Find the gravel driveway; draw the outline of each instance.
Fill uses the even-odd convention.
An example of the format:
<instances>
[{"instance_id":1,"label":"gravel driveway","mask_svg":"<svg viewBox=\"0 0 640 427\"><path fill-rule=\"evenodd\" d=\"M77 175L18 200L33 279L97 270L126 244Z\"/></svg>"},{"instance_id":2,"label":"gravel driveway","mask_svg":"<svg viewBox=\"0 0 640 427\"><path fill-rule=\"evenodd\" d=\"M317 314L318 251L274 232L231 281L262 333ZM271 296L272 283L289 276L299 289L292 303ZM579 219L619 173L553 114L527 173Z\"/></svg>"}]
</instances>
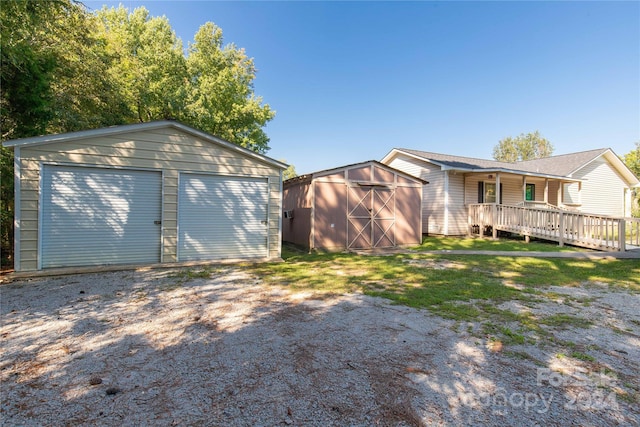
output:
<instances>
[{"instance_id":1,"label":"gravel driveway","mask_svg":"<svg viewBox=\"0 0 640 427\"><path fill-rule=\"evenodd\" d=\"M478 324L441 319L425 310L417 310L359 294L333 295L298 293L264 285L240 267L220 267L208 278L194 278L177 270L128 271L23 280L1 286L0 420L5 426L122 425L223 425L227 426L328 425L639 425L638 387L640 351L640 296L595 285L553 289L560 297L528 308L508 303L501 308L517 311L525 309L584 315L597 320L595 325L557 329L557 337L590 354L590 358L559 355L552 341L545 346L523 343L506 349L478 334ZM582 298L591 303L580 306L574 303Z\"/></svg>"}]
</instances>

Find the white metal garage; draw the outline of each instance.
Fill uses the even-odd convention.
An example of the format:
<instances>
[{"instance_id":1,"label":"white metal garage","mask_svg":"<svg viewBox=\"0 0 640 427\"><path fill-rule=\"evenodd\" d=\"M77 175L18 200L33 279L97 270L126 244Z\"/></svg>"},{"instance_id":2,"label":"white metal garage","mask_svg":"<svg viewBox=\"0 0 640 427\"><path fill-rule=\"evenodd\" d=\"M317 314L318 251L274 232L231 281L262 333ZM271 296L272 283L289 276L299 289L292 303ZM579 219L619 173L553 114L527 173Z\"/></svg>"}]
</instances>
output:
<instances>
[{"instance_id":1,"label":"white metal garage","mask_svg":"<svg viewBox=\"0 0 640 427\"><path fill-rule=\"evenodd\" d=\"M161 225L162 173L153 171L68 166L44 165L41 198L41 268L72 266L159 262L161 255Z\"/></svg>"},{"instance_id":2,"label":"white metal garage","mask_svg":"<svg viewBox=\"0 0 640 427\"><path fill-rule=\"evenodd\" d=\"M268 253L268 221L269 201L268 180L263 178L239 177L185 173L180 175L180 184L178 204L178 261L231 258L255 258L266 257Z\"/></svg>"},{"instance_id":3,"label":"white metal garage","mask_svg":"<svg viewBox=\"0 0 640 427\"><path fill-rule=\"evenodd\" d=\"M52 268L120 264L174 263L180 261L230 259L278 259L281 253L282 172L288 165L175 121L160 121L103 128L57 135L49 135L3 142L4 146L13 148L15 161L15 214L14 267L17 272Z\"/></svg>"}]
</instances>

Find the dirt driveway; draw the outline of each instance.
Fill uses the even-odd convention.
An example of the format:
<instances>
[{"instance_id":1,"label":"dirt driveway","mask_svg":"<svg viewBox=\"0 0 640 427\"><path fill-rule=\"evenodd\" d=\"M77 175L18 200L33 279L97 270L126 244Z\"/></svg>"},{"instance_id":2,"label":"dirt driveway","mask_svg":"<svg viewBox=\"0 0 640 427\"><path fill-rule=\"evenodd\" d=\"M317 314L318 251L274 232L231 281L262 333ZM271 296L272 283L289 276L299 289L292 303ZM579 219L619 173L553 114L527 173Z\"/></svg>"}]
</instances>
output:
<instances>
[{"instance_id":1,"label":"dirt driveway","mask_svg":"<svg viewBox=\"0 0 640 427\"><path fill-rule=\"evenodd\" d=\"M267 287L239 267L219 267L209 278L198 278L172 270L129 271L24 280L1 286L0 421L5 426L46 425L158 425L171 426L214 425L237 426L314 425L639 425L638 387L640 351L640 296L595 285L553 289L558 298L531 307L503 304L508 310L543 310L598 319L594 324L557 329L555 338L576 344L576 354L559 354L551 341L545 347L524 342L505 349L478 333L478 324L445 320L429 313L358 294L344 295L293 294L281 288Z\"/></svg>"}]
</instances>

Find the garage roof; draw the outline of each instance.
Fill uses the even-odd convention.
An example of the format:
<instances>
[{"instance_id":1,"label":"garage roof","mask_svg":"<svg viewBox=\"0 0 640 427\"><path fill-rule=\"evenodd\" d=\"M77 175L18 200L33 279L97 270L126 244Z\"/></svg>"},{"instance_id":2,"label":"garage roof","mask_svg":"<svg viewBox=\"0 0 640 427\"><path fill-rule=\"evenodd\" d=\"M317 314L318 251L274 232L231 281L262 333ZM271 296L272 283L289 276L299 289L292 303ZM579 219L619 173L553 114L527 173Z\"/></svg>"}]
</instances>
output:
<instances>
[{"instance_id":1,"label":"garage roof","mask_svg":"<svg viewBox=\"0 0 640 427\"><path fill-rule=\"evenodd\" d=\"M164 120L149 122L114 126L97 129L88 130L59 134L46 135L13 140L3 142L3 146L8 147L18 147L33 146L49 144L103 136L110 136L125 133L159 129L162 128L175 128L193 136L224 147L228 149L237 151L243 154L282 169L286 169L288 165L264 155L255 152L220 138L196 129L176 121Z\"/></svg>"}]
</instances>

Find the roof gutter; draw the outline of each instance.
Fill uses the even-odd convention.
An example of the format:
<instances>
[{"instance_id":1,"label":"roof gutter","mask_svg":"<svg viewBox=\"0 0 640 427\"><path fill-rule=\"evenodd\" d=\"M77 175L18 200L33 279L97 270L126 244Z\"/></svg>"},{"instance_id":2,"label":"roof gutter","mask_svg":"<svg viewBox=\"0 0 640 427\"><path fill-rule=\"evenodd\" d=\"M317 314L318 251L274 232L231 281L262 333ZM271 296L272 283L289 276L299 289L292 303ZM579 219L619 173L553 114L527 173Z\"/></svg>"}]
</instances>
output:
<instances>
[{"instance_id":1,"label":"roof gutter","mask_svg":"<svg viewBox=\"0 0 640 427\"><path fill-rule=\"evenodd\" d=\"M510 169L496 168L481 168L475 169L459 168L443 165L442 166L442 170L460 171L466 173L505 173L518 175L523 176L528 176L551 179L555 179L560 180L574 182L584 182L585 180L558 175L554 175L531 172Z\"/></svg>"}]
</instances>

